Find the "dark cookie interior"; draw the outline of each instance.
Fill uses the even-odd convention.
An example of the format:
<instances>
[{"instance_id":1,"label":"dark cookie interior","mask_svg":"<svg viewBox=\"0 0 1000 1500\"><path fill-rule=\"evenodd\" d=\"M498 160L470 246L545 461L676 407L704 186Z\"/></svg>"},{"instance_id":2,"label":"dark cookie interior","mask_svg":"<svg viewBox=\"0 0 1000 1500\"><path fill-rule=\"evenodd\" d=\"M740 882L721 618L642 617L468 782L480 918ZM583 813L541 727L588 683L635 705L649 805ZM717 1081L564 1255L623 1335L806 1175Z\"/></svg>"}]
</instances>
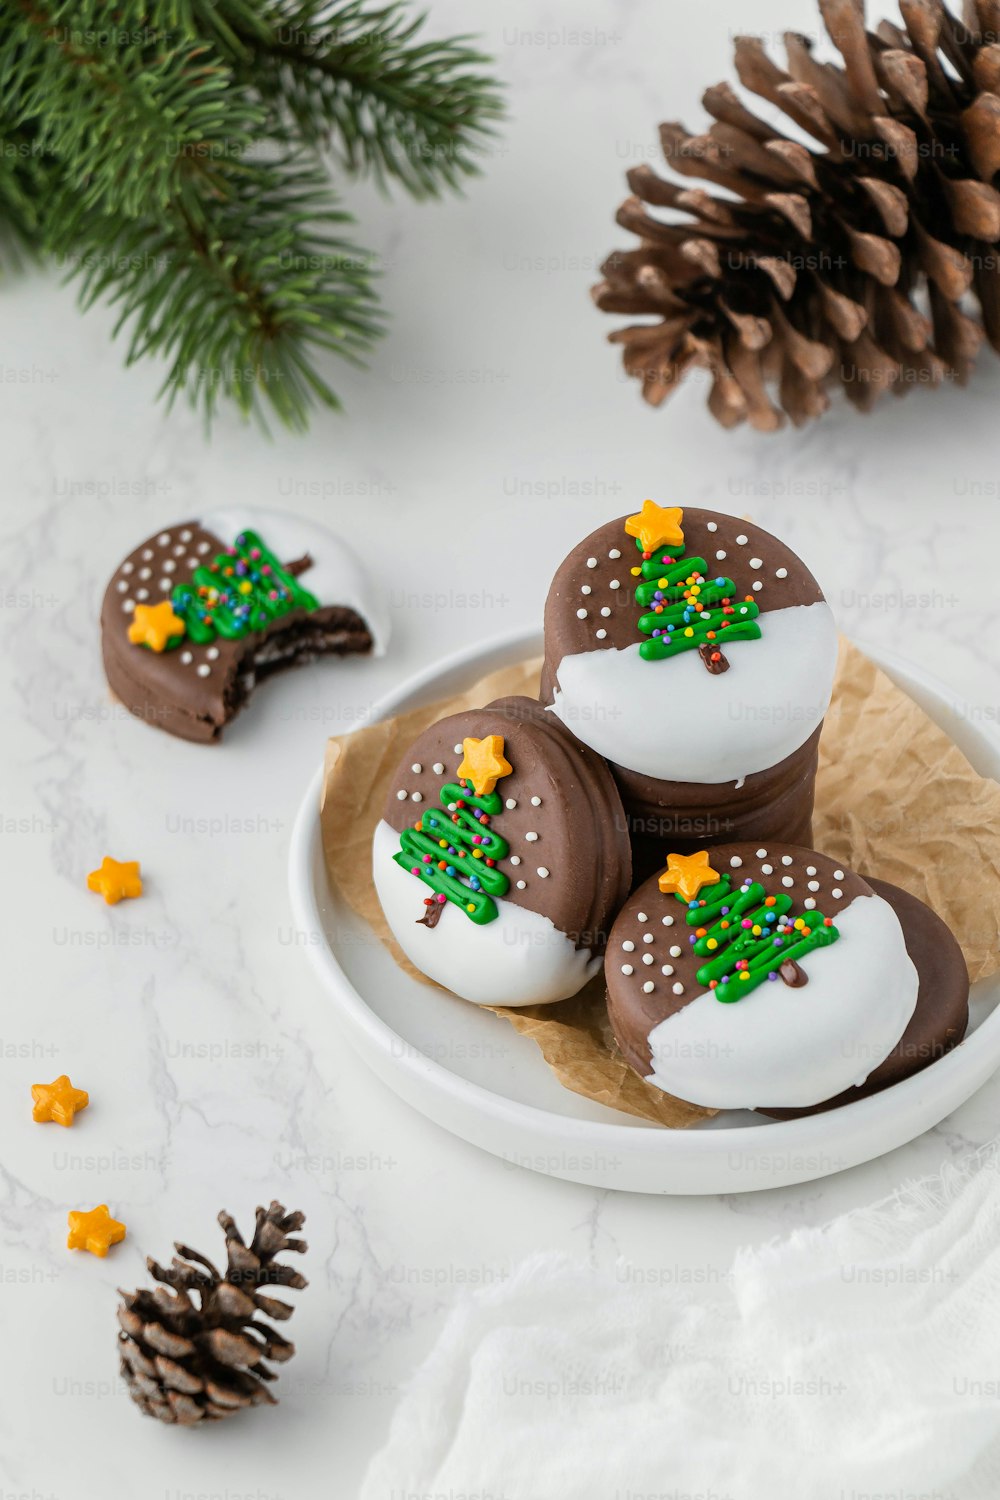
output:
<instances>
[{"instance_id":1,"label":"dark cookie interior","mask_svg":"<svg viewBox=\"0 0 1000 1500\"><path fill-rule=\"evenodd\" d=\"M502 866L511 886L502 899L548 918L580 948L603 951L612 920L628 894L631 874L629 843L620 801L604 760L576 740L533 699L511 697L443 719L423 732L409 749L394 774L382 817L398 832L414 825L424 809L441 806L441 787L456 780L464 739L501 735L512 772L495 783L504 805L492 824L510 847ZM414 911L416 919L428 890L414 877Z\"/></svg>"}]
</instances>

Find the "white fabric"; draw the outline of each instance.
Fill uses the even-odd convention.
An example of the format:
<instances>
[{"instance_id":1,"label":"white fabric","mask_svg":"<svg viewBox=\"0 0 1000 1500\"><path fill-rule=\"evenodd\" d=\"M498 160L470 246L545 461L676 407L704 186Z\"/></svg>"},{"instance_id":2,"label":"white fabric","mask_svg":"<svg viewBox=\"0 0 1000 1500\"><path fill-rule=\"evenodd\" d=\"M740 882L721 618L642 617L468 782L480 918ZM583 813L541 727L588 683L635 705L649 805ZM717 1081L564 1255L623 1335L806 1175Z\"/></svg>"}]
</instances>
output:
<instances>
[{"instance_id":1,"label":"white fabric","mask_svg":"<svg viewBox=\"0 0 1000 1500\"><path fill-rule=\"evenodd\" d=\"M735 1500L827 1500L878 1495L887 1500L995 1500L1000 1491L1000 1175L995 1147L963 1166L911 1187L875 1206L741 1254L716 1284L696 1265L684 1285L680 1255L671 1248L669 1203L663 1203L663 1277L627 1268L599 1273L550 1256L527 1262L511 1280L460 1302L398 1407L387 1444L370 1465L360 1500L415 1495L494 1495L509 1500L602 1500L694 1495Z\"/></svg>"}]
</instances>

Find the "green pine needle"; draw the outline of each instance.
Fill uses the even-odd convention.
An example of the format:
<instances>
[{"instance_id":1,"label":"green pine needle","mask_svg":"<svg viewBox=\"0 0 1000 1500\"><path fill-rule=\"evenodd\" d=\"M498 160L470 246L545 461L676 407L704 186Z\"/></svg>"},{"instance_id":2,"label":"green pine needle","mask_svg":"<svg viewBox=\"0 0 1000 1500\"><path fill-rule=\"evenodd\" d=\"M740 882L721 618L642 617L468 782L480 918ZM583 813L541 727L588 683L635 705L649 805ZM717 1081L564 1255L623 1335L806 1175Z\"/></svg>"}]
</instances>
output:
<instances>
[{"instance_id":1,"label":"green pine needle","mask_svg":"<svg viewBox=\"0 0 1000 1500\"><path fill-rule=\"evenodd\" d=\"M420 41L423 22L399 1L369 8L360 0L124 0L110 13L104 0L0 0L0 261L12 265L23 252L55 256L79 282L82 306L109 302L128 341L128 363L153 355L167 363L164 393L170 403L183 394L211 420L224 399L265 424L268 412L295 431L303 429L314 406L338 407L337 396L315 370L314 355L327 351L360 363L383 329L369 255L352 245L352 217L337 203L322 156L327 153L351 175L371 174L382 187L396 182L418 198L456 189L471 172L500 115L499 91L484 69L488 61L462 39Z\"/></svg>"}]
</instances>

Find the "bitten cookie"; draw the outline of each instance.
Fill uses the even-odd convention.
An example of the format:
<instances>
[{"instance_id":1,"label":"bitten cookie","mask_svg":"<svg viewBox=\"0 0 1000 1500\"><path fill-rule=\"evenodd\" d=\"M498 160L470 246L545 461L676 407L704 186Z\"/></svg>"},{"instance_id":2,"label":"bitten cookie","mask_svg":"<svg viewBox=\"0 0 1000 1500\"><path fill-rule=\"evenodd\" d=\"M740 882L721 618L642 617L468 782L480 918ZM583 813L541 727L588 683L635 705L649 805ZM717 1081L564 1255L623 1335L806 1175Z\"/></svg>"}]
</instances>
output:
<instances>
[{"instance_id":1,"label":"bitten cookie","mask_svg":"<svg viewBox=\"0 0 1000 1500\"><path fill-rule=\"evenodd\" d=\"M606 956L609 1016L625 1059L643 1078L678 1097L707 1108L747 1108L787 1117L850 1102L918 1071L960 1041L967 1027L969 980L961 949L939 917L916 898L884 882L869 881L815 851L778 843L726 845L688 855L670 854L666 869L636 890L614 924Z\"/></svg>"},{"instance_id":2,"label":"bitten cookie","mask_svg":"<svg viewBox=\"0 0 1000 1500\"><path fill-rule=\"evenodd\" d=\"M169 526L137 547L119 566L106 589L101 616L103 660L109 685L130 711L150 723L189 740L212 743L245 704L256 683L279 670L323 655L382 651L388 631L384 609L355 556L341 540L321 526L277 512L244 508L208 513L201 518Z\"/></svg>"},{"instance_id":3,"label":"bitten cookie","mask_svg":"<svg viewBox=\"0 0 1000 1500\"><path fill-rule=\"evenodd\" d=\"M389 926L407 957L427 976L466 999L486 1005L520 1006L553 1002L575 994L599 970L610 926L631 885L631 861L624 815L613 779L602 760L570 735L532 699L512 697L440 720L416 739L397 768L373 845L373 880Z\"/></svg>"},{"instance_id":4,"label":"bitten cookie","mask_svg":"<svg viewBox=\"0 0 1000 1500\"><path fill-rule=\"evenodd\" d=\"M833 616L812 573L782 541L748 522L700 509L659 506L648 499L638 513L607 523L574 548L556 573L545 606L545 656L540 697L574 734L609 760L630 818L637 874L653 869L664 845L679 849L732 839L769 837L809 843L818 738L831 693L837 654L837 634Z\"/></svg>"}]
</instances>

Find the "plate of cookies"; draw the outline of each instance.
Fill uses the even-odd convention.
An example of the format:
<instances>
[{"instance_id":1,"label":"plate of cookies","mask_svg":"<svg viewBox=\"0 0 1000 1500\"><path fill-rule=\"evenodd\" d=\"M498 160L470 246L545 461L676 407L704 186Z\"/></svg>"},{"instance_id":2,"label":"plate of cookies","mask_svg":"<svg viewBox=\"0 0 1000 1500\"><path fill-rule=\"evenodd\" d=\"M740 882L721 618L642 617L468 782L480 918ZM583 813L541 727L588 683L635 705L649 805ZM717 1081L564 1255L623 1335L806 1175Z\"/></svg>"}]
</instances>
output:
<instances>
[{"instance_id":1,"label":"plate of cookies","mask_svg":"<svg viewBox=\"0 0 1000 1500\"><path fill-rule=\"evenodd\" d=\"M556 572L546 605L543 638L529 632L456 654L385 698L367 725L330 742L326 765L306 791L292 840L289 877L296 924L340 1024L369 1067L401 1097L445 1128L511 1163L603 1188L674 1194L746 1191L811 1180L883 1155L941 1121L1000 1067L997 950L1000 744L991 725L954 711L946 690L906 664L839 647L833 616L813 575L784 542L743 519L647 501L635 514L609 521L574 548ZM904 803L923 782L946 789L917 828ZM964 889L946 876L973 839L982 870Z\"/></svg>"}]
</instances>

